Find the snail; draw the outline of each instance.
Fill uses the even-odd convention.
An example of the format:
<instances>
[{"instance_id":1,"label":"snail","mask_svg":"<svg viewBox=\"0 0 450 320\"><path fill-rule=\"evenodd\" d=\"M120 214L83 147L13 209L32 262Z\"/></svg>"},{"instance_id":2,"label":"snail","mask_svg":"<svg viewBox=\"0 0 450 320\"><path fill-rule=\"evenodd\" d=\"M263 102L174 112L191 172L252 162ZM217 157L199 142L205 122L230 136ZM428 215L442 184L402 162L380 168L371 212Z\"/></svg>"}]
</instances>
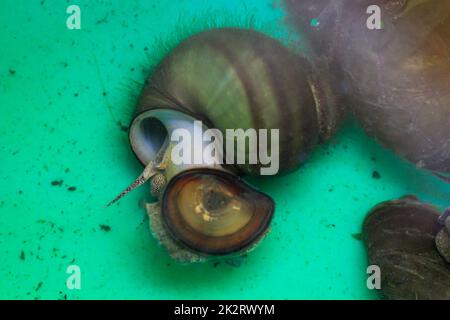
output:
<instances>
[{"instance_id":1,"label":"snail","mask_svg":"<svg viewBox=\"0 0 450 320\"><path fill-rule=\"evenodd\" d=\"M344 113L337 105L326 74L314 73L310 63L285 45L257 31L237 28L222 28L201 32L183 41L159 64L144 85L129 132L129 138L132 149L137 158L146 168L138 179L112 202L150 179L152 193L159 201L147 205L152 232L173 258L181 262L198 262L218 257L242 255L255 247L268 231L275 207L273 200L245 182L240 175L258 175L265 164L258 159L257 163L239 163L234 165L217 163L176 164L171 157L176 145L169 139L176 129L182 128L189 132L196 131L196 125L204 130L213 128L222 133L229 129L279 129L279 142L274 142L279 152L279 173L285 173L296 169L306 160L313 147L332 136L344 117ZM251 156L251 149L240 150L247 159ZM234 157L242 156L237 151ZM219 158L226 155L214 155Z\"/></svg>"},{"instance_id":2,"label":"snail","mask_svg":"<svg viewBox=\"0 0 450 320\"><path fill-rule=\"evenodd\" d=\"M370 135L392 150L418 167L429 170L442 177L450 177L450 127L448 123L450 116L450 0L308 0L302 1L286 0L290 15L289 21L295 25L309 40L317 61L328 66L339 81L334 81L334 89L342 94L356 117ZM371 20L380 18L379 28L370 26Z\"/></svg>"},{"instance_id":3,"label":"snail","mask_svg":"<svg viewBox=\"0 0 450 320\"><path fill-rule=\"evenodd\" d=\"M414 196L406 196L402 198L381 203L371 210L365 219L363 226L363 237L367 249L369 264L376 265L380 268L381 284L380 293L383 298L390 299L450 299L450 269L449 254L450 250L449 231L450 219L448 219L449 211L441 216L438 208L420 201Z\"/></svg>"}]
</instances>

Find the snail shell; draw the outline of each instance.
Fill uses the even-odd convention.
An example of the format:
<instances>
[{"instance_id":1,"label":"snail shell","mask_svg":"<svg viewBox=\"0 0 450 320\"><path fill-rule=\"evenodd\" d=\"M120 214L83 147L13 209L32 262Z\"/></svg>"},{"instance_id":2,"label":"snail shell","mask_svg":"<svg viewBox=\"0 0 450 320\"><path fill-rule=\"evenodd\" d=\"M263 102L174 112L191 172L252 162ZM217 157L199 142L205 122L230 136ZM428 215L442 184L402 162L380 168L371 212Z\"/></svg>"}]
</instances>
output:
<instances>
[{"instance_id":1,"label":"snail shell","mask_svg":"<svg viewBox=\"0 0 450 320\"><path fill-rule=\"evenodd\" d=\"M260 173L261 163L251 164L247 161L232 168L215 165L176 165L170 161L170 145L168 138L173 130L182 127L191 132L193 120L201 120L204 127L219 129L225 138L227 129L279 129L279 173L291 171L303 163L315 145L333 135L343 117L332 94L326 75L313 73L311 65L304 59L277 41L259 32L241 29L226 28L207 31L188 38L173 50L160 64L148 79L140 97L134 118L131 124L129 136L133 152L143 165L158 163L159 173L154 176L152 183L153 193L159 197L158 206L149 206L151 218L155 220L153 232L174 258L186 262L203 261L210 256L225 255L247 252L267 233L274 210L274 203L269 197L250 186L236 176L235 172L255 175ZM250 151L245 150L247 160Z\"/></svg>"},{"instance_id":2,"label":"snail shell","mask_svg":"<svg viewBox=\"0 0 450 320\"><path fill-rule=\"evenodd\" d=\"M396 153L414 163L419 167L446 174L450 173L450 127L447 122L450 117L450 5L449 0L309 0L301 1L286 0L292 21L307 34L317 55L322 62L332 65L341 80L338 90L344 94L348 103L367 132ZM370 16L367 12L368 5L378 5L381 9L382 30L371 30L366 25ZM317 23L313 25L309 22L315 17Z\"/></svg>"},{"instance_id":3,"label":"snail shell","mask_svg":"<svg viewBox=\"0 0 450 320\"><path fill-rule=\"evenodd\" d=\"M139 146L152 144L151 137L156 136L157 124L150 116L144 116L148 110L160 108L180 111L202 121L209 127L216 128L225 133L225 129L280 129L279 149L280 155L280 172L290 171L298 167L307 157L311 150L320 140L324 140L335 132L341 120L342 116L335 104L334 97L330 91L326 76L314 75L308 62L277 41L257 31L231 28L225 28L202 32L184 41L165 58L149 78L142 92L130 131L130 143L138 159L145 165L152 157L148 147L145 151ZM259 174L259 165L246 165L239 165L242 171L248 174Z\"/></svg>"},{"instance_id":4,"label":"snail shell","mask_svg":"<svg viewBox=\"0 0 450 320\"><path fill-rule=\"evenodd\" d=\"M440 254L436 246L435 239L442 226L439 222L440 213L438 209L430 205L421 202L413 196L408 196L400 199L384 202L373 208L364 221L363 230L363 237L367 248L369 264L379 266L381 274L381 287L380 292L383 297L389 299L450 299L450 265Z\"/></svg>"}]
</instances>

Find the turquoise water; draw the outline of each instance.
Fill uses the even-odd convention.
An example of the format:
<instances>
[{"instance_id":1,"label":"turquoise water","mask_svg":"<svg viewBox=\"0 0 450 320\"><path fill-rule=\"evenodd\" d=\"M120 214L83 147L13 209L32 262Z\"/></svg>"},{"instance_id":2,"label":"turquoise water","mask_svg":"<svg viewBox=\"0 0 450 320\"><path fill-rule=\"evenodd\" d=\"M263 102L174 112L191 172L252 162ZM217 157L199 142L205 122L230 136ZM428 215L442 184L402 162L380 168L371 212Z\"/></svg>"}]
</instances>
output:
<instances>
[{"instance_id":1,"label":"turquoise water","mask_svg":"<svg viewBox=\"0 0 450 320\"><path fill-rule=\"evenodd\" d=\"M285 176L251 180L254 184L273 197L277 205L272 231L257 249L248 255L238 268L223 262L184 266L176 265L151 236L145 212L139 205L140 200L147 197L148 187L136 190L115 206L105 209L104 205L140 173L141 169L130 149L124 126L128 124L140 90L153 65L179 41L192 33L217 26L252 26L273 36L303 46L301 39L284 24L285 11L279 1L178 1L163 3L159 1L22 1L3 0L0 7L0 299L308 299L375 299L378 295L366 288L366 260L363 244L357 238L365 213L378 202L412 193L441 207L447 206L450 199L449 185L401 160L369 138L352 122L348 123L332 141L316 149L311 158L300 170ZM67 30L65 10L70 3L81 7L82 30ZM79 265L81 272L81 290L69 290L66 285L68 265Z\"/></svg>"}]
</instances>

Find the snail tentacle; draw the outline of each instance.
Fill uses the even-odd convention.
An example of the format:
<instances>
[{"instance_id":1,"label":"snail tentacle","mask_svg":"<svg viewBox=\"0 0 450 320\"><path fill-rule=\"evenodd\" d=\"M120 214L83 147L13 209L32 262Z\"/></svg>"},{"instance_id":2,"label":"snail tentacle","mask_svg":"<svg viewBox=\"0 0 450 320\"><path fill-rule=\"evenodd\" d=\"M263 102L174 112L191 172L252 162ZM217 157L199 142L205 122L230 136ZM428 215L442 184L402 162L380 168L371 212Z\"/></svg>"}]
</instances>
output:
<instances>
[{"instance_id":1,"label":"snail tentacle","mask_svg":"<svg viewBox=\"0 0 450 320\"><path fill-rule=\"evenodd\" d=\"M152 160L145 168L141 175L129 186L121 193L115 198L106 205L106 207L108 207L115 203L127 194L138 187L142 185L149 179L157 173L155 169L155 164Z\"/></svg>"}]
</instances>

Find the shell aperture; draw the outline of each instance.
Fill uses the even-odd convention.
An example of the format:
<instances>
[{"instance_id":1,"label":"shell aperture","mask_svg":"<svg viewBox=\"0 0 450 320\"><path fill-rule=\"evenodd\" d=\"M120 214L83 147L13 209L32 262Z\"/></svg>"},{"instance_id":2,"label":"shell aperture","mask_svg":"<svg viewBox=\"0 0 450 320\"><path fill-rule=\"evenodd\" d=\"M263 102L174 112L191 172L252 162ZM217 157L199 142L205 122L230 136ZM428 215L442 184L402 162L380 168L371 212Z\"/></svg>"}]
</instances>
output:
<instances>
[{"instance_id":1,"label":"shell aperture","mask_svg":"<svg viewBox=\"0 0 450 320\"><path fill-rule=\"evenodd\" d=\"M274 209L274 203L268 196L252 188L245 183L228 172L209 169L192 169L184 172L173 178L168 185L162 200L162 217L170 233L176 239L193 250L204 254L221 255L240 251L250 246L265 234L273 215Z\"/></svg>"}]
</instances>

